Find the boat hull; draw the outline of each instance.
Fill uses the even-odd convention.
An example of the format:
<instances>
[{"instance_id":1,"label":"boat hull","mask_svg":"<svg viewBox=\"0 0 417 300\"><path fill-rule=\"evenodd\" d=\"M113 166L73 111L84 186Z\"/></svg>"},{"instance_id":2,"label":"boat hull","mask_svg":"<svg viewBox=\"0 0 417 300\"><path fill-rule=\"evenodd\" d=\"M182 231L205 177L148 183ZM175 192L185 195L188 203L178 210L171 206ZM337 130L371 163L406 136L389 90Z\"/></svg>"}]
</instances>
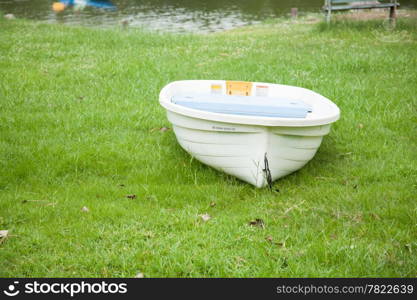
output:
<instances>
[{"instance_id":1,"label":"boat hull","mask_svg":"<svg viewBox=\"0 0 417 300\"><path fill-rule=\"evenodd\" d=\"M302 127L270 126L263 126L227 123L190 117L167 110L168 120L172 123L174 132L181 147L197 160L218 170L234 176L257 187L264 187L273 181L289 174L301 168L313 158L322 141L324 135L329 133L331 124Z\"/></svg>"},{"instance_id":2,"label":"boat hull","mask_svg":"<svg viewBox=\"0 0 417 300\"><path fill-rule=\"evenodd\" d=\"M159 102L166 109L168 119L171 123L179 144L196 159L218 170L234 176L257 187L272 186L272 182L301 168L313 158L325 135L329 133L331 124L340 118L340 110L331 100L313 91L298 87L260 82L248 82L217 80L185 80L168 83L160 92Z\"/></svg>"}]
</instances>

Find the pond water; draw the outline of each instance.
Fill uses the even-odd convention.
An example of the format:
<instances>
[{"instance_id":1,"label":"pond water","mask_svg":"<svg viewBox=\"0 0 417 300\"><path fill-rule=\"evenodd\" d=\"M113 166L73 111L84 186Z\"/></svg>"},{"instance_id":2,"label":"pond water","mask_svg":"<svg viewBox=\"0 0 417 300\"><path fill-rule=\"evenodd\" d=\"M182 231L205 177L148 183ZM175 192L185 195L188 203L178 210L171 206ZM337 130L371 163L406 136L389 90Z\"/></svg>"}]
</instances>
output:
<instances>
[{"instance_id":1,"label":"pond water","mask_svg":"<svg viewBox=\"0 0 417 300\"><path fill-rule=\"evenodd\" d=\"M94 26L114 26L123 23L130 26L143 27L149 29L174 32L209 32L225 30L245 25L258 23L269 18L288 15L293 7L297 7L300 14L311 12L319 12L325 0L109 0L105 1L99 0L0 0L0 11L6 14L11 13L20 18L34 19L54 23L61 23ZM417 0L401 0L402 7L417 7ZM53 4L60 1L60 4Z\"/></svg>"}]
</instances>

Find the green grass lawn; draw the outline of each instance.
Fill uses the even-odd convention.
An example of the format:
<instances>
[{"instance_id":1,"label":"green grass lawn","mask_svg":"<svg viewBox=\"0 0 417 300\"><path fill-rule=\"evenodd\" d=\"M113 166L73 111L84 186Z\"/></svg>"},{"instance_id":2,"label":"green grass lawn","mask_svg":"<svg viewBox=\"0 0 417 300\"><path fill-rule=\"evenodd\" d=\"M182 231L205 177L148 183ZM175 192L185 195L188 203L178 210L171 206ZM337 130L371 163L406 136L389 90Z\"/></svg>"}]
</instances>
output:
<instances>
[{"instance_id":1,"label":"green grass lawn","mask_svg":"<svg viewBox=\"0 0 417 300\"><path fill-rule=\"evenodd\" d=\"M0 25L0 230L9 230L9 237L0 243L0 276L132 277L141 272L147 277L182 277L417 276L416 137L417 55L417 21L399 19L396 30L386 30L381 21L337 23L329 29L325 24L281 20L221 33L205 35L181 35L149 33L133 29L87 29L1 18ZM159 90L169 82L182 79L220 79L271 82L305 87L322 94L336 103L341 109L341 119L333 126L314 159L303 169L274 183L280 192L258 189L212 169L192 159L177 143L173 132L156 130L170 125L158 100ZM258 218L264 221L265 227L249 226L248 222ZM207 213L212 217L205 223L199 215Z\"/></svg>"}]
</instances>

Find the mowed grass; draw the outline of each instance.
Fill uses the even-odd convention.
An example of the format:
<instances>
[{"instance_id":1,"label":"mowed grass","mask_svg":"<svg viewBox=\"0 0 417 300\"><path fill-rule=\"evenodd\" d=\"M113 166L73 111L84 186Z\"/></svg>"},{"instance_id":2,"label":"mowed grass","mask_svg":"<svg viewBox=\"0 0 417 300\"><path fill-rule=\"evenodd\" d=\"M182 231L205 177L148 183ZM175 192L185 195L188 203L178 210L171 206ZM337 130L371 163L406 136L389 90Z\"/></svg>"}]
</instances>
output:
<instances>
[{"instance_id":1,"label":"mowed grass","mask_svg":"<svg viewBox=\"0 0 417 300\"><path fill-rule=\"evenodd\" d=\"M9 237L0 244L0 276L132 277L141 272L147 277L264 277L417 276L416 138L417 50L417 21L400 19L395 30L386 29L381 21L336 23L330 29L324 24L282 21L210 35L177 35L149 33L133 29L91 29L42 24L18 20L0 20L0 230L9 230ZM274 183L280 192L258 189L212 169L192 159L177 143L172 130L161 131L157 128L171 127L158 101L159 90L167 83L183 79L220 79L270 82L306 87L331 99L341 108L341 118L325 138L315 158L303 169ZM266 227L248 225L253 219L262 219ZM199 215L207 213L212 217L205 223Z\"/></svg>"}]
</instances>

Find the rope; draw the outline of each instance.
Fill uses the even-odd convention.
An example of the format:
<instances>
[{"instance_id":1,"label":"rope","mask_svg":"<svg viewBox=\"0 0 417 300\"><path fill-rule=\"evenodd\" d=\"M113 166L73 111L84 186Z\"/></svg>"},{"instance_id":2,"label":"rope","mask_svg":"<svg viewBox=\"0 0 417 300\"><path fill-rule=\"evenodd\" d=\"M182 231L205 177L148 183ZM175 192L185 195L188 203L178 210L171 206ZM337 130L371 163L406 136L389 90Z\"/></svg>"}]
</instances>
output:
<instances>
[{"instance_id":1,"label":"rope","mask_svg":"<svg viewBox=\"0 0 417 300\"><path fill-rule=\"evenodd\" d=\"M267 157L267 153L265 153L264 160L264 165L266 167L262 170L265 172L266 179L270 190L272 190L272 178Z\"/></svg>"}]
</instances>

